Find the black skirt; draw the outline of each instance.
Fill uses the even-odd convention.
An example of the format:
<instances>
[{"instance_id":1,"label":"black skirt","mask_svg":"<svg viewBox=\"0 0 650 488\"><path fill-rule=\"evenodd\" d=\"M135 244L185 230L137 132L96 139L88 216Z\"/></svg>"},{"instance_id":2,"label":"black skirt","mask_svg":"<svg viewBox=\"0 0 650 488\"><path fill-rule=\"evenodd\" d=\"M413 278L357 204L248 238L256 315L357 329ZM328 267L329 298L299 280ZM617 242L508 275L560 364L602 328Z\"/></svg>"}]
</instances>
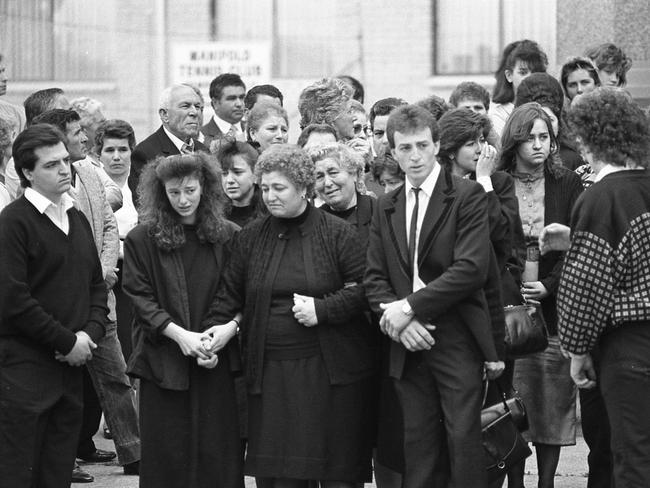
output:
<instances>
[{"instance_id":1,"label":"black skirt","mask_svg":"<svg viewBox=\"0 0 650 488\"><path fill-rule=\"evenodd\" d=\"M282 478L360 483L371 481L371 457L373 438L373 422L369 404L372 398L373 380L369 378L347 385L331 386L321 355L306 358L265 361L261 395L249 395L249 441L245 467L245 474L259 477Z\"/></svg>"},{"instance_id":2,"label":"black skirt","mask_svg":"<svg viewBox=\"0 0 650 488\"><path fill-rule=\"evenodd\" d=\"M243 465L237 404L233 381L227 359L223 358L213 370L200 367L194 362L190 369L190 389L185 391L174 391L161 388L151 381L140 379L140 425L141 443L140 488L176 488L180 487L199 488L244 488Z\"/></svg>"}]
</instances>

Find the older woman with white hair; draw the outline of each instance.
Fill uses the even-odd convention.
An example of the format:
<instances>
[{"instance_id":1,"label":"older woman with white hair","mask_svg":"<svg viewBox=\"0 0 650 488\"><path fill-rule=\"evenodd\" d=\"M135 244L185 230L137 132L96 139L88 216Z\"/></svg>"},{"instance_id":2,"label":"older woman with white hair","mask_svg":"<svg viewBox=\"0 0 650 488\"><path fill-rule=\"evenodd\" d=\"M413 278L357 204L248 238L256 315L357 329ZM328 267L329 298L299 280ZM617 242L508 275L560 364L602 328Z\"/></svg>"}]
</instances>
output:
<instances>
[{"instance_id":1,"label":"older woman with white hair","mask_svg":"<svg viewBox=\"0 0 650 488\"><path fill-rule=\"evenodd\" d=\"M315 190L319 198L324 202L319 208L343 219L356 227L363 241L367 241L369 228L374 206L374 199L366 194L364 182L364 161L360 154L342 143L334 143L310 148L309 153L315 165Z\"/></svg>"},{"instance_id":2,"label":"older woman with white hair","mask_svg":"<svg viewBox=\"0 0 650 488\"><path fill-rule=\"evenodd\" d=\"M252 109L249 114L247 122L248 142L255 147L261 152L268 148L271 144L285 144L288 140L288 132L289 126L288 115L285 109L281 106L273 102L261 101L256 104Z\"/></svg>"}]
</instances>

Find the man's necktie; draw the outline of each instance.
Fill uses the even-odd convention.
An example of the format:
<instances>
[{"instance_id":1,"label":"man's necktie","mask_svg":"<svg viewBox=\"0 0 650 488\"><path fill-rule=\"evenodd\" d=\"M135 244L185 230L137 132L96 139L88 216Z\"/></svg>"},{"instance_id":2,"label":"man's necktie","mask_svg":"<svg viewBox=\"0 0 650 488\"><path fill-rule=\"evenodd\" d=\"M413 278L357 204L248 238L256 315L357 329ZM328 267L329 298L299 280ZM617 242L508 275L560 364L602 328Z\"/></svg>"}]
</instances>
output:
<instances>
[{"instance_id":1,"label":"man's necktie","mask_svg":"<svg viewBox=\"0 0 650 488\"><path fill-rule=\"evenodd\" d=\"M194 150L193 145L189 145L191 144L184 143L181 148L180 152L183 154L193 154Z\"/></svg>"},{"instance_id":2,"label":"man's necktie","mask_svg":"<svg viewBox=\"0 0 650 488\"><path fill-rule=\"evenodd\" d=\"M228 132L226 133L226 137L230 140L234 141L237 140L237 130L235 126L236 125L231 125L231 126Z\"/></svg>"},{"instance_id":3,"label":"man's necktie","mask_svg":"<svg viewBox=\"0 0 650 488\"><path fill-rule=\"evenodd\" d=\"M415 268L415 255L417 243L417 225L419 206L419 193L421 189L416 187L412 188L415 198L415 202L412 213L411 217L409 235L409 264L412 272Z\"/></svg>"}]
</instances>

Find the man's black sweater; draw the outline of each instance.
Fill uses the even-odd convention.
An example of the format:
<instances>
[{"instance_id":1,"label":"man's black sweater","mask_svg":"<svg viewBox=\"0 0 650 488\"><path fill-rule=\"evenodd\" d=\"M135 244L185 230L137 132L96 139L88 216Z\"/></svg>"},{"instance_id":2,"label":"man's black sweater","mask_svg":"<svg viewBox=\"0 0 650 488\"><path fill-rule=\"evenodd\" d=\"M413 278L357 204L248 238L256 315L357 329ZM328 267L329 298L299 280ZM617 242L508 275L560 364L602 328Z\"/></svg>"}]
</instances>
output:
<instances>
[{"instance_id":1,"label":"man's black sweater","mask_svg":"<svg viewBox=\"0 0 650 488\"><path fill-rule=\"evenodd\" d=\"M66 236L46 215L42 214L23 196L6 207L0 215L0 337L14 337L40 348L50 348L65 355L70 352L76 341L75 332L84 330L95 343L103 336L107 319L107 294L100 263L89 224L81 212L74 208L68 210L69 232Z\"/></svg>"}]
</instances>

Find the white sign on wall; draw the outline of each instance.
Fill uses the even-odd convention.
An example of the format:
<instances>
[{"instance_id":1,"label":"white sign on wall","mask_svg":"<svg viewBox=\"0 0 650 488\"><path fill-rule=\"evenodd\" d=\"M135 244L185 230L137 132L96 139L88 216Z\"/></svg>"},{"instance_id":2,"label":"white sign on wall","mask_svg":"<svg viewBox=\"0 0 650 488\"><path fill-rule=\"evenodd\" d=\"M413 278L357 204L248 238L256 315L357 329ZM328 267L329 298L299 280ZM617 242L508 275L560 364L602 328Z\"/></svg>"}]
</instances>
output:
<instances>
[{"instance_id":1,"label":"white sign on wall","mask_svg":"<svg viewBox=\"0 0 650 488\"><path fill-rule=\"evenodd\" d=\"M234 73L239 74L248 88L258 84L269 83L271 76L270 43L211 42L193 43L172 43L170 47L171 57L170 61L171 83L191 83L199 86L205 97L209 101L209 84L217 76L223 73Z\"/></svg>"}]
</instances>

